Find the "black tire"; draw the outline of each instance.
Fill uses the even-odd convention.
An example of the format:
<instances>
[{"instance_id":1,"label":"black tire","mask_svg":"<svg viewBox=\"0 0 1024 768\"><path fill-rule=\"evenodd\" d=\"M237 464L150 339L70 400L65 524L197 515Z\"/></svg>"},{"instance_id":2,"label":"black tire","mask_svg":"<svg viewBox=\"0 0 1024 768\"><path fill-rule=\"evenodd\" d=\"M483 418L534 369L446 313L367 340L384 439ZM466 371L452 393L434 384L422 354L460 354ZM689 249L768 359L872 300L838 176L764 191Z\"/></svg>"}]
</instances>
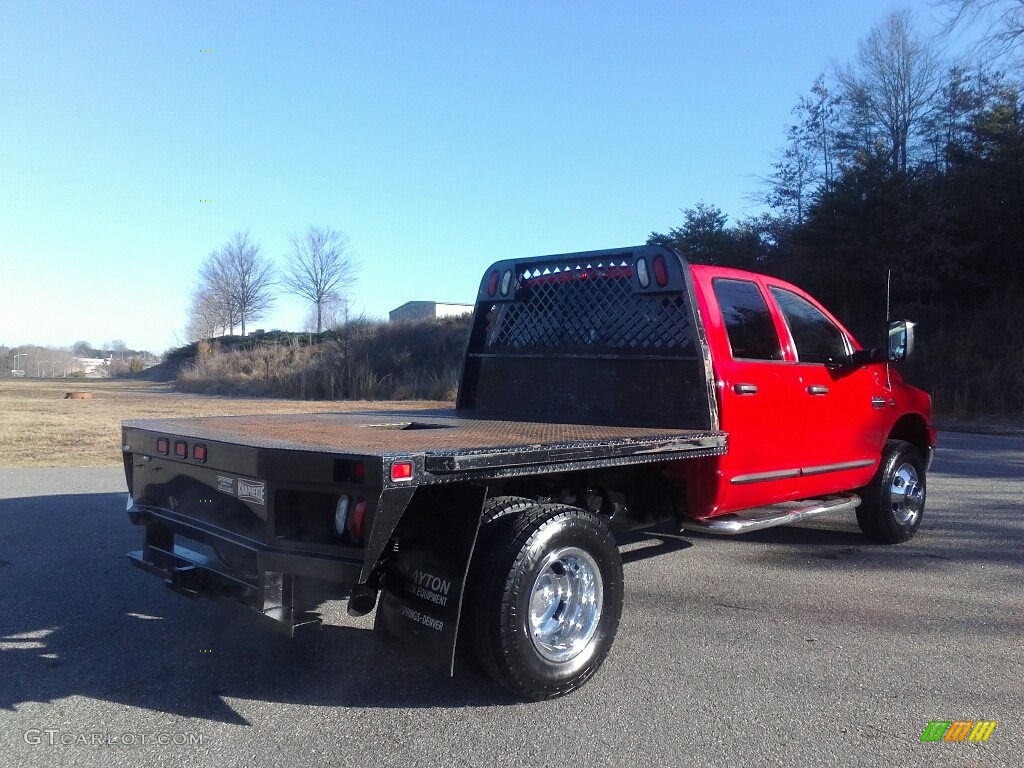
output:
<instances>
[{"instance_id":1,"label":"black tire","mask_svg":"<svg viewBox=\"0 0 1024 768\"><path fill-rule=\"evenodd\" d=\"M481 526L481 536L485 537L491 531L489 524L498 519L510 515L517 515L536 506L539 503L526 497L506 496L490 497L484 502Z\"/></svg>"},{"instance_id":2,"label":"black tire","mask_svg":"<svg viewBox=\"0 0 1024 768\"><path fill-rule=\"evenodd\" d=\"M577 508L505 497L489 504L470 572L467 599L467 638L485 671L500 684L517 695L532 700L550 699L569 693L585 683L600 667L612 644L621 615L623 592L622 567L617 547L606 525L597 515Z\"/></svg>"},{"instance_id":3,"label":"black tire","mask_svg":"<svg viewBox=\"0 0 1024 768\"><path fill-rule=\"evenodd\" d=\"M862 532L873 541L889 544L904 542L912 538L920 525L924 511L926 491L925 464L919 452L911 443L899 440L888 440L885 445L880 465L872 481L859 491L863 502L857 509L857 519Z\"/></svg>"}]
</instances>

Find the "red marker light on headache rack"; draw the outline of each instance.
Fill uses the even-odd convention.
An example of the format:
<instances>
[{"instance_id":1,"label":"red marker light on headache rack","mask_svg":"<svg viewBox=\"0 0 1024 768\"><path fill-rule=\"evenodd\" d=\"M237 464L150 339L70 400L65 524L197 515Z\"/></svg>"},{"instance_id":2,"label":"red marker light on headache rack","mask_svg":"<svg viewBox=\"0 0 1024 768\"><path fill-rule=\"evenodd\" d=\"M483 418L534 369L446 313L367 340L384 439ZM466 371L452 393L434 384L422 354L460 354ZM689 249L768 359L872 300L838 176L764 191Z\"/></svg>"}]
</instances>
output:
<instances>
[{"instance_id":1,"label":"red marker light on headache rack","mask_svg":"<svg viewBox=\"0 0 1024 768\"><path fill-rule=\"evenodd\" d=\"M669 280L667 265L663 256L659 254L654 257L653 262L653 269L656 283L660 287L664 287L668 284Z\"/></svg>"},{"instance_id":2,"label":"red marker light on headache rack","mask_svg":"<svg viewBox=\"0 0 1024 768\"><path fill-rule=\"evenodd\" d=\"M487 284L487 293L489 297L494 297L498 289L500 274L498 270L493 270L489 276Z\"/></svg>"},{"instance_id":3,"label":"red marker light on headache rack","mask_svg":"<svg viewBox=\"0 0 1024 768\"><path fill-rule=\"evenodd\" d=\"M406 461L392 463L390 477L393 482L397 482L411 480L413 473L413 463Z\"/></svg>"}]
</instances>

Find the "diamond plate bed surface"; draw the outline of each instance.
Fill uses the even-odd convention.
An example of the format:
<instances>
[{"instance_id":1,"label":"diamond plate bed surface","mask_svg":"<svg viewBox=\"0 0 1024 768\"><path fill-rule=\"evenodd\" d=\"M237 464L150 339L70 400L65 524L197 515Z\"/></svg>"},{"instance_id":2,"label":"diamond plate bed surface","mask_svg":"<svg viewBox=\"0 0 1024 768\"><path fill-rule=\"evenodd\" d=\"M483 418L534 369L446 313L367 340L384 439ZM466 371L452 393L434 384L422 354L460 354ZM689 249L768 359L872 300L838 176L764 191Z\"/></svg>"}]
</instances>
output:
<instances>
[{"instance_id":1,"label":"diamond plate bed surface","mask_svg":"<svg viewBox=\"0 0 1024 768\"><path fill-rule=\"evenodd\" d=\"M572 446L582 443L637 443L639 448L646 444L689 443L697 440L724 445L725 433L663 428L541 423L469 417L452 410L390 411L186 418L124 421L124 427L207 441L216 441L259 448L318 451L368 455L423 453L434 455L547 446L553 447Z\"/></svg>"}]
</instances>

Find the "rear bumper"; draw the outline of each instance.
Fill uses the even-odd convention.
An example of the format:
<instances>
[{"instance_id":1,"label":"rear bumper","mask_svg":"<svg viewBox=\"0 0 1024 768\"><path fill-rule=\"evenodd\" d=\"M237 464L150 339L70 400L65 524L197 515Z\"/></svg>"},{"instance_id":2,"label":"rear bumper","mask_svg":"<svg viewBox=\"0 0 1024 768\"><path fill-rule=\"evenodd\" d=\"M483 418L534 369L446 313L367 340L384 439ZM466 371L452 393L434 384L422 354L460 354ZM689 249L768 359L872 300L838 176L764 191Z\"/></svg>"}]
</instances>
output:
<instances>
[{"instance_id":1,"label":"rear bumper","mask_svg":"<svg viewBox=\"0 0 1024 768\"><path fill-rule=\"evenodd\" d=\"M180 516L166 510L135 505L129 500L128 515L132 523L141 526L144 532L142 549L128 554L129 561L138 568L161 578L170 589L189 598L205 597L248 614L286 635L292 635L301 628L319 627L320 615L311 609L323 598L323 592L312 587L317 584L352 585L357 583L363 563L360 559L291 550L267 545L199 521ZM174 543L177 536L206 545L216 553L229 552L231 557L221 559Z\"/></svg>"}]
</instances>

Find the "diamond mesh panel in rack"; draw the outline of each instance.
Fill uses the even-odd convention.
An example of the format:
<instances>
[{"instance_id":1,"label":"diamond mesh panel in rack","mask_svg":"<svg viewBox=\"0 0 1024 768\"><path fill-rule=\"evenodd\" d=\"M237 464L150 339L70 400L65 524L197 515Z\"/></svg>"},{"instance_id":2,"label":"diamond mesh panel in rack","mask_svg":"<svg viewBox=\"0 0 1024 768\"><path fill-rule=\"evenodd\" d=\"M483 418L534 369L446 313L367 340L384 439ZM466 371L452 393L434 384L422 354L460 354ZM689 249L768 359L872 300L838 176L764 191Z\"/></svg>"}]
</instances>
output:
<instances>
[{"instance_id":1,"label":"diamond mesh panel in rack","mask_svg":"<svg viewBox=\"0 0 1024 768\"><path fill-rule=\"evenodd\" d=\"M493 304L487 315L486 352L539 353L572 350L592 354L664 354L676 357L694 357L696 353L691 325L683 296L677 293L658 293L635 290L632 266L622 263L554 263L533 268L516 276L513 301Z\"/></svg>"}]
</instances>

